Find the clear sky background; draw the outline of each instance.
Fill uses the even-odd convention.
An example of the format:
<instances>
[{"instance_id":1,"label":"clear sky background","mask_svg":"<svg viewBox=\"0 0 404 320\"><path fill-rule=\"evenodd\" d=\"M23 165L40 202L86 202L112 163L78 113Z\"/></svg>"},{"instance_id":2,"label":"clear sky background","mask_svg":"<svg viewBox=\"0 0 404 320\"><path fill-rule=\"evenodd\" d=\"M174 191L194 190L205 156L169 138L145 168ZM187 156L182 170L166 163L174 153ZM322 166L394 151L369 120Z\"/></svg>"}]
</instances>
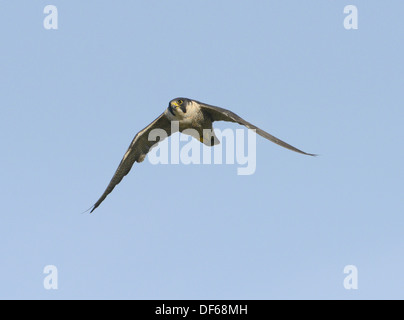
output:
<instances>
[{"instance_id":1,"label":"clear sky background","mask_svg":"<svg viewBox=\"0 0 404 320\"><path fill-rule=\"evenodd\" d=\"M0 1L0 132L1 136L0 269L0 298L76 299L345 299L404 298L404 237L403 62L404 2L400 0L380 1L317 0L309 1L194 1L60 1ZM296 154L257 136L257 170L253 176L237 176L237 165L153 165L146 161L135 165L130 173L94 214L80 214L97 200L110 180L134 135L164 111L170 100L178 96L184 96L230 109L260 127L303 150L322 155L316 158ZM59 30L48 31L43 28L44 6L54 4L59 9ZM343 28L344 6L356 4L359 11L359 29L347 31ZM47 291L43 286L45 265L56 265L59 273L59 290ZM359 272L359 289L347 291L343 287L345 265L355 265ZM234 124L217 124L219 128L240 128Z\"/></svg>"}]
</instances>

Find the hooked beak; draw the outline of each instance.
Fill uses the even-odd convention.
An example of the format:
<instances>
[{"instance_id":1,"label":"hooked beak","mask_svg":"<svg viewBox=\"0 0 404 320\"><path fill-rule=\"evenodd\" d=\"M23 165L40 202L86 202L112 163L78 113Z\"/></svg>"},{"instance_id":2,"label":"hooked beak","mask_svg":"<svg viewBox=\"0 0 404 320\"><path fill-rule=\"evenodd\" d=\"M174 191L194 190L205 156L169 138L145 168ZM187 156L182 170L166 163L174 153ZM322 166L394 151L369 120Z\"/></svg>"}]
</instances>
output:
<instances>
[{"instance_id":1,"label":"hooked beak","mask_svg":"<svg viewBox=\"0 0 404 320\"><path fill-rule=\"evenodd\" d=\"M174 116L175 116L174 111L174 107L175 109L179 107L177 103L176 102L172 102L169 106L168 110L169 110L170 113Z\"/></svg>"}]
</instances>

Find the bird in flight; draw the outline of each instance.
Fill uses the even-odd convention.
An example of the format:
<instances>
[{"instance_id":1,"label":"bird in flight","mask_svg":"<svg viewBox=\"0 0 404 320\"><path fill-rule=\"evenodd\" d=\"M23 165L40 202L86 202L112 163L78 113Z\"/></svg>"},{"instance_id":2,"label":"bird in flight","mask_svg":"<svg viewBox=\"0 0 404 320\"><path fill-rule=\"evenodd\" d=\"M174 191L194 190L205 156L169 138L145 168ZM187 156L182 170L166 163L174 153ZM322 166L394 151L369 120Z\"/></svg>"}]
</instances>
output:
<instances>
[{"instance_id":1,"label":"bird in flight","mask_svg":"<svg viewBox=\"0 0 404 320\"><path fill-rule=\"evenodd\" d=\"M157 145L160 141L150 141L149 136L150 132L155 129L162 129L167 133L167 137L175 133L171 124L172 121L178 121L178 131L194 136L189 132L198 132L194 137L207 146L213 146L220 143L214 132L212 124L216 121L226 121L240 124L252 130L256 130L256 133L269 140L285 148L306 155L317 156L314 154L307 153L296 148L264 131L243 119L231 111L218 107L210 105L186 98L177 98L170 101L168 108L155 120L135 136L105 191L99 199L91 208L91 213L98 207L129 172L135 162L142 162L150 150ZM186 129L194 129L187 132Z\"/></svg>"}]
</instances>

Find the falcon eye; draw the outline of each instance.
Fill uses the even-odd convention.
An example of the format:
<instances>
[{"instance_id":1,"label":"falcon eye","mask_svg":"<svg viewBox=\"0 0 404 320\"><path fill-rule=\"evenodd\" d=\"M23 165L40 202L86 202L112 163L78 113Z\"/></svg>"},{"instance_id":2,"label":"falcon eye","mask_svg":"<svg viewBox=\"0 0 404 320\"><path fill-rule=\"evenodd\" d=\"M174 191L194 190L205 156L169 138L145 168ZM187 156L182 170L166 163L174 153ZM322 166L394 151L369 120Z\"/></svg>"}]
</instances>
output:
<instances>
[{"instance_id":1,"label":"falcon eye","mask_svg":"<svg viewBox=\"0 0 404 320\"><path fill-rule=\"evenodd\" d=\"M176 102L180 105L182 105L184 101L183 100L179 100Z\"/></svg>"}]
</instances>

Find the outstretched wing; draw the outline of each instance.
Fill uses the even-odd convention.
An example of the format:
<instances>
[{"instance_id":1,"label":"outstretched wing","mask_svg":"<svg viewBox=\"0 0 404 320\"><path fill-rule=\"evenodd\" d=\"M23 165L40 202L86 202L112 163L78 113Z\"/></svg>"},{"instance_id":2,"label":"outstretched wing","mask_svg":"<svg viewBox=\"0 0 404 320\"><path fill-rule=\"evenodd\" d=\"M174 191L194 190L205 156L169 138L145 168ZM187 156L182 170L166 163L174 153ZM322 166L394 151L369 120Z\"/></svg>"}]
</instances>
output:
<instances>
[{"instance_id":1,"label":"outstretched wing","mask_svg":"<svg viewBox=\"0 0 404 320\"><path fill-rule=\"evenodd\" d=\"M139 132L135 137L129 147L104 193L92 208L91 212L93 212L105 199L130 171L135 162L142 162L150 150L157 145L161 137L157 136L157 141L149 141L149 134L154 129L162 129L167 133L167 137L171 135L171 122L163 113L147 127Z\"/></svg>"},{"instance_id":2,"label":"outstretched wing","mask_svg":"<svg viewBox=\"0 0 404 320\"><path fill-rule=\"evenodd\" d=\"M256 130L256 133L269 140L283 147L296 152L303 154L312 156L316 156L316 154L307 153L298 149L279 139L246 121L236 114L226 109L218 107L205 104L198 102L202 110L210 115L213 121L223 121L234 122L247 127L248 129Z\"/></svg>"}]
</instances>

